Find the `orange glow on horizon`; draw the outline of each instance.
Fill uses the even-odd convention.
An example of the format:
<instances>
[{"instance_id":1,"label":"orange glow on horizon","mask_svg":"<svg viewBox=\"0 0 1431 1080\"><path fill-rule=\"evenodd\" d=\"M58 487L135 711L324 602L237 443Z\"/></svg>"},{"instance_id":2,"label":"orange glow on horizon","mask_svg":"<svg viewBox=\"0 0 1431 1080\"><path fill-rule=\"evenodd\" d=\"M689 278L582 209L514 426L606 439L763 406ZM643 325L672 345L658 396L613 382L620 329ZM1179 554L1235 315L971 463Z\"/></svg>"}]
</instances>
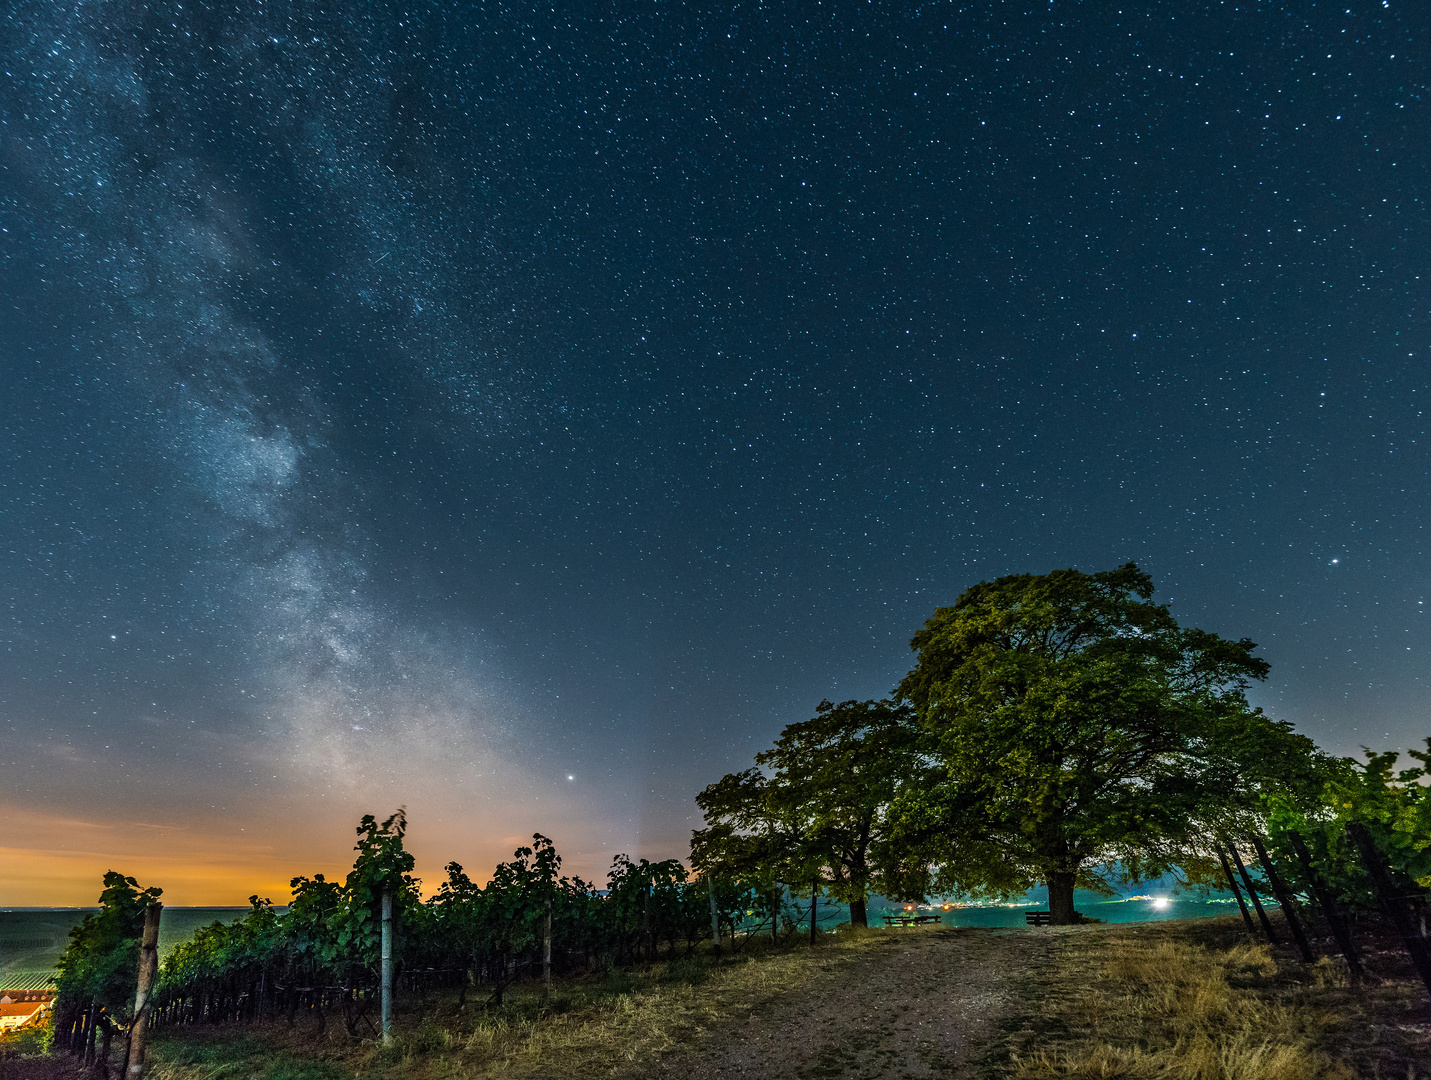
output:
<instances>
[{"instance_id":1,"label":"orange glow on horizon","mask_svg":"<svg viewBox=\"0 0 1431 1080\"><path fill-rule=\"evenodd\" d=\"M209 836L198 830L128 822L112 825L0 806L10 844L0 847L0 866L5 867L0 887L0 907L88 907L96 905L105 871L114 870L135 878L141 885L162 887L164 904L179 906L245 906L253 893L281 903L290 898L289 880L298 873L345 874L347 867L335 860L329 865L297 867L297 861L274 850L271 845Z\"/></svg>"},{"instance_id":2,"label":"orange glow on horizon","mask_svg":"<svg viewBox=\"0 0 1431 1080\"><path fill-rule=\"evenodd\" d=\"M0 819L7 825L0 849L0 907L94 907L97 903L105 872L113 870L134 878L144 887L158 886L165 905L187 907L246 907L251 894L285 905L291 896L290 879L322 873L330 880L343 880L352 865L354 830L359 815L347 806L308 811L296 827L294 813L268 805L265 821L246 816L244 829L235 828L230 818L181 824L99 820L0 803ZM482 827L482 822L433 821L423 814L406 835L424 897L434 894L445 879L445 864L456 859L476 882L485 883L497 863L511 858L514 848L531 843L531 833ZM536 829L554 838L563 857L562 871L604 882L612 848L583 853L579 846L594 847L589 836L561 835L566 830Z\"/></svg>"}]
</instances>

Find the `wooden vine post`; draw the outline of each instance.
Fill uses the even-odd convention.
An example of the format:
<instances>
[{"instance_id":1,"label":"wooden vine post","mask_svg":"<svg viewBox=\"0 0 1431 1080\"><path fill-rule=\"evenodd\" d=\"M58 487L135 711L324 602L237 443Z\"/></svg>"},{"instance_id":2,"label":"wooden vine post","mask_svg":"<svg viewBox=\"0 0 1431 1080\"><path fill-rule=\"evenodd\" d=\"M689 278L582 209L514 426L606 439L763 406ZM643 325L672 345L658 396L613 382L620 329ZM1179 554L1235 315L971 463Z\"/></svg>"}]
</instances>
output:
<instances>
[{"instance_id":1,"label":"wooden vine post","mask_svg":"<svg viewBox=\"0 0 1431 1080\"><path fill-rule=\"evenodd\" d=\"M1235 844L1230 844L1229 849L1233 860L1245 885L1250 898L1269 942L1275 944L1280 943L1262 905L1255 886L1240 857Z\"/></svg>"},{"instance_id":2,"label":"wooden vine post","mask_svg":"<svg viewBox=\"0 0 1431 1080\"><path fill-rule=\"evenodd\" d=\"M162 908L161 903L152 903L147 907L141 944L134 1018L130 1026L125 1074L129 1080L140 1080L144 1071L147 1024L156 980L158 961L157 945Z\"/></svg>"},{"instance_id":3,"label":"wooden vine post","mask_svg":"<svg viewBox=\"0 0 1431 1080\"><path fill-rule=\"evenodd\" d=\"M1337 907L1331 893L1316 871L1303 838L1299 832L1289 831L1287 835L1301 866L1310 891L1320 906L1330 929L1347 964L1352 981L1359 983L1364 979L1364 973L1349 928Z\"/></svg>"},{"instance_id":4,"label":"wooden vine post","mask_svg":"<svg viewBox=\"0 0 1431 1080\"><path fill-rule=\"evenodd\" d=\"M383 1046L390 1046L393 1040L391 1028L392 970L392 895L390 890L383 890L381 901L381 1037Z\"/></svg>"},{"instance_id":5,"label":"wooden vine post","mask_svg":"<svg viewBox=\"0 0 1431 1080\"><path fill-rule=\"evenodd\" d=\"M1372 880L1383 906L1394 925L1412 962L1413 966L1431 994L1431 958L1424 940L1420 938L1413 923L1404 897L1398 894L1383 857L1365 826L1359 822L1350 822L1346 827L1346 833L1356 847L1362 862Z\"/></svg>"},{"instance_id":6,"label":"wooden vine post","mask_svg":"<svg viewBox=\"0 0 1431 1080\"><path fill-rule=\"evenodd\" d=\"M1279 903L1291 934L1304 961L1311 964L1314 959L1313 954L1295 910L1292 897L1279 876L1261 837L1253 835L1251 841Z\"/></svg>"},{"instance_id":7,"label":"wooden vine post","mask_svg":"<svg viewBox=\"0 0 1431 1080\"><path fill-rule=\"evenodd\" d=\"M1228 883L1238 903L1248 933L1255 936L1256 931L1246 904L1244 900L1240 889L1234 877L1226 855L1219 847L1217 852Z\"/></svg>"}]
</instances>

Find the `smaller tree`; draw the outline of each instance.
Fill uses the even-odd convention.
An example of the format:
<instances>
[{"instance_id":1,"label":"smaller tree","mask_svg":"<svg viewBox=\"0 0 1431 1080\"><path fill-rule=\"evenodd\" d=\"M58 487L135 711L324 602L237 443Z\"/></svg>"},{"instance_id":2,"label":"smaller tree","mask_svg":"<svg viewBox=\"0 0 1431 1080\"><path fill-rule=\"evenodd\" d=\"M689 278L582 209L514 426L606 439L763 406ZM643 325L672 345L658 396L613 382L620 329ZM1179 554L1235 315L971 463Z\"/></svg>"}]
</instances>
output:
<instances>
[{"instance_id":1,"label":"smaller tree","mask_svg":"<svg viewBox=\"0 0 1431 1080\"><path fill-rule=\"evenodd\" d=\"M727 775L698 794L696 800L704 815L708 827L692 832L691 863L700 874L738 880L760 897L760 907L769 909L772 932L779 921L781 883L807 884L820 874L820 862L807 847L806 823L789 800L781 799L772 781L757 768Z\"/></svg>"},{"instance_id":2,"label":"smaller tree","mask_svg":"<svg viewBox=\"0 0 1431 1080\"><path fill-rule=\"evenodd\" d=\"M893 850L881 845L885 833L886 812L902 781L914 772L918 761L913 709L893 701L847 701L837 705L822 700L813 719L786 726L773 747L755 756L760 768L728 775L696 796L708 826L692 835L692 862L703 871L786 883L800 890L821 887L849 906L854 925L867 926L867 897L876 889L901 897L924 894L923 876L903 870L887 874L885 859L874 859L875 852L890 858Z\"/></svg>"},{"instance_id":3,"label":"smaller tree","mask_svg":"<svg viewBox=\"0 0 1431 1080\"><path fill-rule=\"evenodd\" d=\"M889 701L846 701L836 706L826 699L818 705L814 719L786 726L773 747L755 756L757 763L774 772L769 785L770 798L784 818L797 822L804 864L816 871L804 880L824 885L835 898L849 905L853 925L867 926L867 899L877 881L881 892L901 899L922 897L925 883L918 875L890 873L871 856L885 834L886 812L902 781L914 772L918 761L913 710L907 705ZM893 854L881 845L879 852L886 860Z\"/></svg>"}]
</instances>

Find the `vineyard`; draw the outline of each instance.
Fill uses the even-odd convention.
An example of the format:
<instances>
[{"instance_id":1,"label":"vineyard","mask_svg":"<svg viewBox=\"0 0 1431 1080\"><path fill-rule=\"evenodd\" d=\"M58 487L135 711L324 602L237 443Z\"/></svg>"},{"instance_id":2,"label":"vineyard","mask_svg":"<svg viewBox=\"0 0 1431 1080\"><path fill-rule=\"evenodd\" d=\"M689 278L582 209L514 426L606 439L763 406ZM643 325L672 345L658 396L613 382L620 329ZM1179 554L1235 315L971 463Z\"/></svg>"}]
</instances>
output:
<instances>
[{"instance_id":1,"label":"vineyard","mask_svg":"<svg viewBox=\"0 0 1431 1080\"><path fill-rule=\"evenodd\" d=\"M492 1008L514 981L607 970L692 954L701 942L714 939L737 952L753 934L790 935L800 921L819 920L815 898L801 905L790 891L772 880L693 879L680 861L614 860L604 887L560 873L561 859L550 840L540 835L495 869L485 887L477 885L458 863L448 863L443 884L424 903L404 841L407 820L400 810L382 822L369 815L359 824L354 867L342 882L296 876L286 911L267 898L251 897L251 911L235 921L203 927L167 955L143 1006L149 1030L188 1024L311 1017L319 1031L334 1017L353 1038L378 1037L385 895L388 901L391 985L397 993L424 993L440 987L458 987L459 1008L471 997ZM77 927L61 963L54 1023L57 1044L84 1061L107 1061L113 1036L124 1036L135 1014L134 951L146 908L157 903L160 889L141 889L134 880L112 872L106 877L100 912Z\"/></svg>"}]
</instances>

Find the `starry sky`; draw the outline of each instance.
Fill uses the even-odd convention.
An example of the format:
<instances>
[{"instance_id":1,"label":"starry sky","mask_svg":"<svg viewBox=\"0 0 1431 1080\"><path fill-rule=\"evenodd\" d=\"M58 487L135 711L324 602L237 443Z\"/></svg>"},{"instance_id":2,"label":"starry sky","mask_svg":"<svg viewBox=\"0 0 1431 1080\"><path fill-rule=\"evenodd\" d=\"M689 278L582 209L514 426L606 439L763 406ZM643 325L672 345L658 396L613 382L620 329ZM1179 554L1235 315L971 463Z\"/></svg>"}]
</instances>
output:
<instances>
[{"instance_id":1,"label":"starry sky","mask_svg":"<svg viewBox=\"0 0 1431 1080\"><path fill-rule=\"evenodd\" d=\"M480 877L533 830L553 836L569 871L601 877L613 854L680 857L698 820L692 796L828 699L882 697L911 666L910 635L972 582L1002 574L1140 563L1182 622L1259 642L1273 672L1254 700L1337 754L1418 745L1428 726L1427 422L1431 241L1427 84L1431 21L1414 3L803 3L427 4L353 0L135 5L19 0L0 21L0 810L0 904L92 903L110 866L164 887L171 904L240 903L253 891L284 898L290 875L344 869L358 816L408 806L411 844L431 888L452 858Z\"/></svg>"}]
</instances>

